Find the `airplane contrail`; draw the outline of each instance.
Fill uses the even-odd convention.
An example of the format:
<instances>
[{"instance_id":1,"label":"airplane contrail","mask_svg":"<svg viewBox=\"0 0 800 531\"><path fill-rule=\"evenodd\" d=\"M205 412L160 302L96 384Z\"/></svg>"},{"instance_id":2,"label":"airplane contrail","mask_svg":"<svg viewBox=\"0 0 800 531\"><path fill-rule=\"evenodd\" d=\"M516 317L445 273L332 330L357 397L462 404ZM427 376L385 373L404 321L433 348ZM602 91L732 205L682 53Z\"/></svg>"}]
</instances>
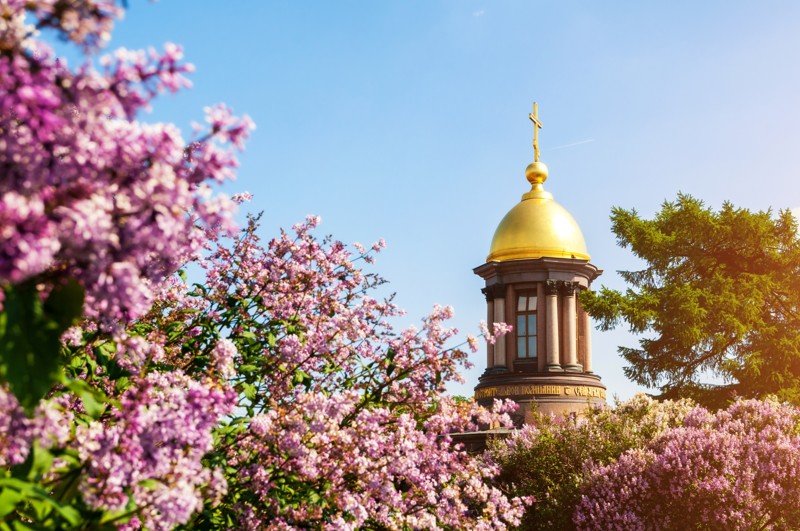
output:
<instances>
[{"instance_id":1,"label":"airplane contrail","mask_svg":"<svg viewBox=\"0 0 800 531\"><path fill-rule=\"evenodd\" d=\"M594 141L594 139L585 139L587 140L583 140L559 146L558 146L543 150L544 151L552 151L562 149L579 145L589 143Z\"/></svg>"}]
</instances>

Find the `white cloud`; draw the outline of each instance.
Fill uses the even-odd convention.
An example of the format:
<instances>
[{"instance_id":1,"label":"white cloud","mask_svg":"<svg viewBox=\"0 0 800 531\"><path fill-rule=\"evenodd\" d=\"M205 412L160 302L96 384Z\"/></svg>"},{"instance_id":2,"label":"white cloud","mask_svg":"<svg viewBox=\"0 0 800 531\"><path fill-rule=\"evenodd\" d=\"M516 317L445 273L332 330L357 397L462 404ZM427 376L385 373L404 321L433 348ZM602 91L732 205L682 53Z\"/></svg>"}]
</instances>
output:
<instances>
[{"instance_id":1,"label":"white cloud","mask_svg":"<svg viewBox=\"0 0 800 531\"><path fill-rule=\"evenodd\" d=\"M473 17L480 17L484 15L485 13L486 12L482 9L475 11L472 14Z\"/></svg>"}]
</instances>

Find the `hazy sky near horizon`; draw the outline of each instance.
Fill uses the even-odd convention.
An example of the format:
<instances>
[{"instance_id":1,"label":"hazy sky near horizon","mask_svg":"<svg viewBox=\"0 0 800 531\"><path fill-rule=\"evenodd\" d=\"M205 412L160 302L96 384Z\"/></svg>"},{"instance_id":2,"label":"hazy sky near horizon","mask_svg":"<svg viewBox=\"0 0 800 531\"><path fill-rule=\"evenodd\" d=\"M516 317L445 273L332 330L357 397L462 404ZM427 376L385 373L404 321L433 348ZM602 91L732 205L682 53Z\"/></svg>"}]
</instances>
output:
<instances>
[{"instance_id":1,"label":"hazy sky near horizon","mask_svg":"<svg viewBox=\"0 0 800 531\"><path fill-rule=\"evenodd\" d=\"M754 210L800 206L800 99L800 1L541 1L519 0L254 1L163 0L154 4L133 0L109 47L139 48L171 41L184 45L187 60L196 66L191 90L158 99L146 121L173 121L189 136L191 122L202 120L202 107L223 101L258 124L242 157L238 180L225 188L230 193L250 191L255 197L248 210L264 210L265 237L316 213L324 219L319 233L368 244L382 237L389 244L374 266L389 282L412 322L427 313L434 303L454 305L461 334L474 333L486 313L481 281L471 270L485 261L493 232L502 217L528 188L523 169L532 160L530 112L532 101L539 102L541 156L551 173L545 186L581 225L593 263L606 272L593 286L624 287L615 271L638 267L628 251L616 247L608 216L613 205L650 215L681 191L718 208L724 200ZM612 394L625 399L640 389L625 379L616 347L637 342L623 330L594 333L595 368ZM450 387L454 393L470 395L485 365L485 353L474 354L466 385Z\"/></svg>"}]
</instances>

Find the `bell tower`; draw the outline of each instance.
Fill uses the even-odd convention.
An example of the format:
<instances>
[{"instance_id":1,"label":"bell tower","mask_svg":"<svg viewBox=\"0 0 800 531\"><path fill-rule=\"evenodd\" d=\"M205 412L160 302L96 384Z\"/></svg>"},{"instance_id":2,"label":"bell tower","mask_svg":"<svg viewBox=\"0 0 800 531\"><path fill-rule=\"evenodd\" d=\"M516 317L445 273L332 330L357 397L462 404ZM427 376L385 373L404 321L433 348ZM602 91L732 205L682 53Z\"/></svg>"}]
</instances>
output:
<instances>
[{"instance_id":1,"label":"bell tower","mask_svg":"<svg viewBox=\"0 0 800 531\"><path fill-rule=\"evenodd\" d=\"M580 305L578 294L603 272L591 263L580 228L568 211L556 202L543 186L548 177L548 167L539 160L538 132L542 126L536 102L529 117L534 126L533 144L534 160L526 169L525 176L532 187L499 223L494 235L486 263L473 270L484 280L488 323L503 322L510 324L514 329L487 347L487 368L475 389L475 398L480 404L489 405L494 398L511 398L521 406L518 412L521 421L528 422L532 411L560 414L579 412L591 406L605 404L606 390L593 368L590 318Z\"/></svg>"}]
</instances>

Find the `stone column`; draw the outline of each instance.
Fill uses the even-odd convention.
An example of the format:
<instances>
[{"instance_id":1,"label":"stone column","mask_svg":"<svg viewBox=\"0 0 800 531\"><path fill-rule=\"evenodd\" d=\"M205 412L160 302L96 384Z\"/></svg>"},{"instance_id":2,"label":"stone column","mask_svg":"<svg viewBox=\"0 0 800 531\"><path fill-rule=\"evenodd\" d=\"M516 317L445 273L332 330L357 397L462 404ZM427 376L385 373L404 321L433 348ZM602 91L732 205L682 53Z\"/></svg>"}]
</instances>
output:
<instances>
[{"instance_id":1,"label":"stone column","mask_svg":"<svg viewBox=\"0 0 800 531\"><path fill-rule=\"evenodd\" d=\"M592 373L592 351L591 330L592 332L591 317L586 313L583 320L584 326L584 340L585 350L584 371L588 373Z\"/></svg>"},{"instance_id":2,"label":"stone column","mask_svg":"<svg viewBox=\"0 0 800 531\"><path fill-rule=\"evenodd\" d=\"M575 282L564 282L562 286L564 295L564 328L565 340L564 344L565 356L565 370L572 372L581 372L582 368L577 359L577 321L576 292L579 285Z\"/></svg>"},{"instance_id":3,"label":"stone column","mask_svg":"<svg viewBox=\"0 0 800 531\"><path fill-rule=\"evenodd\" d=\"M487 307L487 322L490 327L494 321L494 303L491 291L487 288L483 288L482 291L486 297ZM487 341L487 369L494 367L494 345L493 345Z\"/></svg>"},{"instance_id":4,"label":"stone column","mask_svg":"<svg viewBox=\"0 0 800 531\"><path fill-rule=\"evenodd\" d=\"M494 366L506 367L506 335L500 336L494 346ZM506 322L505 313L505 299L501 297L494 299L494 318L492 322ZM493 323L489 325L493 327Z\"/></svg>"},{"instance_id":5,"label":"stone column","mask_svg":"<svg viewBox=\"0 0 800 531\"><path fill-rule=\"evenodd\" d=\"M545 284L546 302L546 317L547 363L545 370L549 372L558 372L563 371L559 362L559 331L558 308L558 282L553 280L547 280Z\"/></svg>"}]
</instances>

